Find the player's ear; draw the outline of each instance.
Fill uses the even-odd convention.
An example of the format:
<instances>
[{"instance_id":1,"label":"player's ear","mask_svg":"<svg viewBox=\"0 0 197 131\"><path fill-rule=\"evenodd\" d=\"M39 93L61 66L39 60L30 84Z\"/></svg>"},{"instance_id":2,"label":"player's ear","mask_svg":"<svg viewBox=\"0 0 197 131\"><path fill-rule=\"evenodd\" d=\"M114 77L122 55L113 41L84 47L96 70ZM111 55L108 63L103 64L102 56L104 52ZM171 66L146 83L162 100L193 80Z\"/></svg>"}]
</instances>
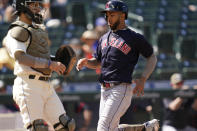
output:
<instances>
[{"instance_id":1,"label":"player's ear","mask_svg":"<svg viewBox=\"0 0 197 131\"><path fill-rule=\"evenodd\" d=\"M127 14L123 13L124 19L126 19L126 15Z\"/></svg>"},{"instance_id":2,"label":"player's ear","mask_svg":"<svg viewBox=\"0 0 197 131\"><path fill-rule=\"evenodd\" d=\"M121 12L120 16L122 17L120 18L125 20L126 18L126 14L122 12Z\"/></svg>"}]
</instances>

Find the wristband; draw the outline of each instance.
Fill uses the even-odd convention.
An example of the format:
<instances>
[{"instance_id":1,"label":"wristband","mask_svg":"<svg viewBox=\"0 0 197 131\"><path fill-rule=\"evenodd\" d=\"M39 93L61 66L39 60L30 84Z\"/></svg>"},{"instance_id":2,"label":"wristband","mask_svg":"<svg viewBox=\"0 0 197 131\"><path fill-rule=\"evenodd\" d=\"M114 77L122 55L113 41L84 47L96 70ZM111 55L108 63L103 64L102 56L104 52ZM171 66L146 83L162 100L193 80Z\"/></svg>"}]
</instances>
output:
<instances>
[{"instance_id":1,"label":"wristband","mask_svg":"<svg viewBox=\"0 0 197 131\"><path fill-rule=\"evenodd\" d=\"M49 68L51 64L51 60L48 60L48 68Z\"/></svg>"}]
</instances>

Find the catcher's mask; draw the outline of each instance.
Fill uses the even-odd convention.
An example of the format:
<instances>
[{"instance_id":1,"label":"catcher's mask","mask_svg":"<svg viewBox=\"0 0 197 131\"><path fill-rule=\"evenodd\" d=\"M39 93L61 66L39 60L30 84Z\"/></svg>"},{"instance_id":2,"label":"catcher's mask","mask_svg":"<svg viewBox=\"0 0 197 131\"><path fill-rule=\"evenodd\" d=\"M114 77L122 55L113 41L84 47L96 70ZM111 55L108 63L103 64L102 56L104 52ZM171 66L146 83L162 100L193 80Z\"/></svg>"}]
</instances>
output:
<instances>
[{"instance_id":1,"label":"catcher's mask","mask_svg":"<svg viewBox=\"0 0 197 131\"><path fill-rule=\"evenodd\" d=\"M27 17L31 19L31 20L37 24L41 24L43 21L43 16L45 11L43 7L43 0L13 0L13 4L12 4L13 6L16 10L16 15L20 15L21 12L25 13ZM33 10L40 10L38 11L31 11Z\"/></svg>"},{"instance_id":2,"label":"catcher's mask","mask_svg":"<svg viewBox=\"0 0 197 131\"><path fill-rule=\"evenodd\" d=\"M128 7L123 1L117 0L111 0L107 2L105 6L105 8L102 12L101 10L101 13L105 13L105 18L106 16L106 12L109 11L119 11L125 13L125 19L127 19L128 13Z\"/></svg>"}]
</instances>

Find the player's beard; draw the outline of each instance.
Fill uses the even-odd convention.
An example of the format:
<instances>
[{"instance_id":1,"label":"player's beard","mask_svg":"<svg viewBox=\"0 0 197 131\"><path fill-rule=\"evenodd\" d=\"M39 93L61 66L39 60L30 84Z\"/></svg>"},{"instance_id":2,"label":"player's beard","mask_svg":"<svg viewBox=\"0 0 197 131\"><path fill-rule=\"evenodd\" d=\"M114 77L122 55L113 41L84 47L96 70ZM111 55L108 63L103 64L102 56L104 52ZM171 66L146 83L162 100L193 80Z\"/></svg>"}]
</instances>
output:
<instances>
[{"instance_id":1,"label":"player's beard","mask_svg":"<svg viewBox=\"0 0 197 131\"><path fill-rule=\"evenodd\" d=\"M110 25L111 30L117 30L117 29L120 24L120 20L116 21L113 25Z\"/></svg>"}]
</instances>

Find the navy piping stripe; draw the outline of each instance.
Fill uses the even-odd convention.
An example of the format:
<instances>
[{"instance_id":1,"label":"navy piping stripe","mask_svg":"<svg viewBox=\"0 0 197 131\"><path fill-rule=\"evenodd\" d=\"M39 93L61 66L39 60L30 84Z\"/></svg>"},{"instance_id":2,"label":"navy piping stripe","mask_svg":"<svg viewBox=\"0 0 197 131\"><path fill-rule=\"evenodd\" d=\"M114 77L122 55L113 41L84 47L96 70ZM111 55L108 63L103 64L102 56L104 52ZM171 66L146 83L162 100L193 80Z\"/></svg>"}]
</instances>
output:
<instances>
[{"instance_id":1,"label":"navy piping stripe","mask_svg":"<svg viewBox=\"0 0 197 131\"><path fill-rule=\"evenodd\" d=\"M22 87L24 99L24 101L26 105L28 115L30 120L30 125L31 123L31 119L30 114L28 109L27 102L25 98L24 90L23 85L23 79L22 82Z\"/></svg>"},{"instance_id":2,"label":"navy piping stripe","mask_svg":"<svg viewBox=\"0 0 197 131\"><path fill-rule=\"evenodd\" d=\"M103 104L103 109L104 109L106 104L106 100L104 101L103 99L104 106ZM107 97L110 95L106 96ZM101 115L101 114L100 113L100 115ZM100 117L100 116L99 115L99 117Z\"/></svg>"},{"instance_id":3,"label":"navy piping stripe","mask_svg":"<svg viewBox=\"0 0 197 131\"><path fill-rule=\"evenodd\" d=\"M122 103L122 102L125 97L127 89L127 84L125 90L124 95L116 111L111 120L109 124L108 131L109 131L110 125L112 121L113 120L115 115L117 112L119 108Z\"/></svg>"}]
</instances>

